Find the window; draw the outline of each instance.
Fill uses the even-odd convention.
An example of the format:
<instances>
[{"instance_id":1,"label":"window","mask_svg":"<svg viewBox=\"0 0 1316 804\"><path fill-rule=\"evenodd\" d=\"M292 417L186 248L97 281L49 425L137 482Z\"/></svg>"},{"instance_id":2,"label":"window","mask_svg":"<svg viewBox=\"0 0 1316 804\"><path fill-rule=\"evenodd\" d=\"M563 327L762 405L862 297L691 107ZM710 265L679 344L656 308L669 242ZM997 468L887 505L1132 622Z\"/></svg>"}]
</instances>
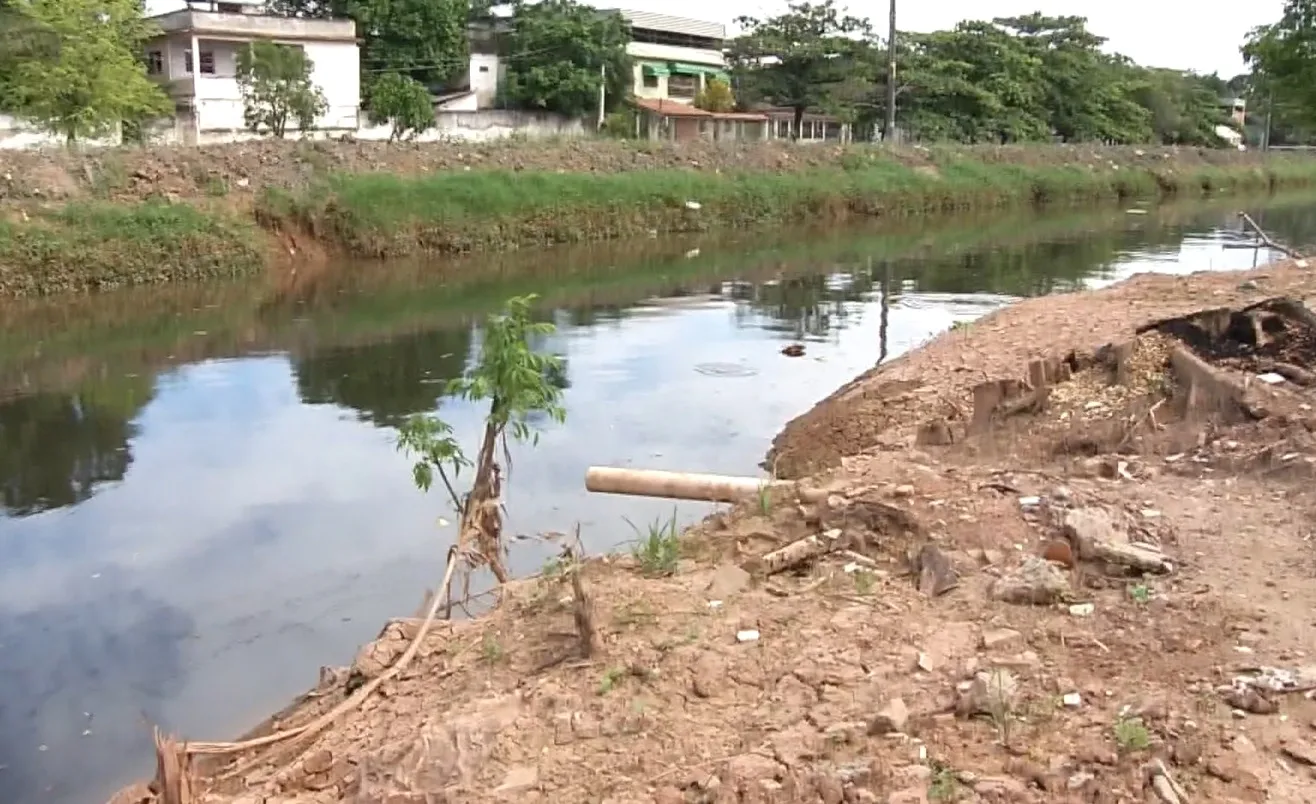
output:
<instances>
[{"instance_id":1,"label":"window","mask_svg":"<svg viewBox=\"0 0 1316 804\"><path fill-rule=\"evenodd\" d=\"M488 73L489 69L487 65L481 65L477 68L479 73Z\"/></svg>"},{"instance_id":2,"label":"window","mask_svg":"<svg viewBox=\"0 0 1316 804\"><path fill-rule=\"evenodd\" d=\"M240 4L219 2L217 5L218 12L223 13L242 13L242 7Z\"/></svg>"},{"instance_id":3,"label":"window","mask_svg":"<svg viewBox=\"0 0 1316 804\"><path fill-rule=\"evenodd\" d=\"M161 75L164 71L164 65L163 52L156 50L146 52L146 69L148 75Z\"/></svg>"},{"instance_id":4,"label":"window","mask_svg":"<svg viewBox=\"0 0 1316 804\"><path fill-rule=\"evenodd\" d=\"M668 93L671 98L694 98L698 91L699 81L698 76L673 74L668 77Z\"/></svg>"},{"instance_id":5,"label":"window","mask_svg":"<svg viewBox=\"0 0 1316 804\"><path fill-rule=\"evenodd\" d=\"M214 75L216 72L215 63L215 59L213 51L201 51L199 55L200 57L200 73Z\"/></svg>"},{"instance_id":6,"label":"window","mask_svg":"<svg viewBox=\"0 0 1316 804\"><path fill-rule=\"evenodd\" d=\"M780 139L789 139L791 136L791 121L788 119L779 119L776 123L776 136Z\"/></svg>"},{"instance_id":7,"label":"window","mask_svg":"<svg viewBox=\"0 0 1316 804\"><path fill-rule=\"evenodd\" d=\"M653 73L644 73L642 77L642 86L649 89L657 89L659 84L658 76Z\"/></svg>"},{"instance_id":8,"label":"window","mask_svg":"<svg viewBox=\"0 0 1316 804\"><path fill-rule=\"evenodd\" d=\"M184 72L187 74L192 74L194 69L193 60L193 55L191 50L184 50Z\"/></svg>"}]
</instances>

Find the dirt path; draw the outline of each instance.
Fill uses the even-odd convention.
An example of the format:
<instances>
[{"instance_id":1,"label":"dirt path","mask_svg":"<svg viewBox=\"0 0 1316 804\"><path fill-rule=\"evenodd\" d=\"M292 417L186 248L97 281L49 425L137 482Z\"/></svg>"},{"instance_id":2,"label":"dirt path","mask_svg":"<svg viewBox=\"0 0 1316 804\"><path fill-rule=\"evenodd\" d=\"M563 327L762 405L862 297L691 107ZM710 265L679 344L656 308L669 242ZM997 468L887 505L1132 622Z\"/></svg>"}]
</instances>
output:
<instances>
[{"instance_id":1,"label":"dirt path","mask_svg":"<svg viewBox=\"0 0 1316 804\"><path fill-rule=\"evenodd\" d=\"M1291 265L1245 275L1136 279L1111 290L1021 303L856 381L786 430L777 448L833 469L786 493L716 515L682 541L679 561L627 556L595 559L576 570L590 599L596 653L583 659L569 569L513 585L490 617L438 627L405 672L323 734L240 755L234 763L198 773L195 801L252 804L476 802L1038 802L1308 802L1316 800L1316 488L1315 387L1303 373L1316 361L1316 329L1291 305L1244 306L1277 295L1303 299L1316 282ZM271 726L307 723L397 659L417 626L401 619ZM831 547L827 554L774 573L765 554L814 534ZM1150 319L1229 305L1234 312L1186 320L1135 336ZM124 792L115 804L157 800L142 788ZM1269 382L1272 367L1302 381Z\"/></svg>"}]
</instances>

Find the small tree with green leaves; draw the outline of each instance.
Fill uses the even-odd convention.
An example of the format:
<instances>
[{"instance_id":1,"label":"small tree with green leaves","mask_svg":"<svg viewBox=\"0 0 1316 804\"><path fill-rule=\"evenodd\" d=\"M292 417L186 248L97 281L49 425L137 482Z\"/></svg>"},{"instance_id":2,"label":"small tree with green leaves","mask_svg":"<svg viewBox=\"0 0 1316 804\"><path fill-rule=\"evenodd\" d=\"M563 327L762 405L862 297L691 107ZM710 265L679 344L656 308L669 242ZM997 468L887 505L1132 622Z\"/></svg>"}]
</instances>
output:
<instances>
[{"instance_id":1,"label":"small tree with green leaves","mask_svg":"<svg viewBox=\"0 0 1316 804\"><path fill-rule=\"evenodd\" d=\"M697 94L694 103L696 107L708 111L718 113L731 112L735 107L735 100L730 85L727 81L716 78L711 78L706 81L705 87Z\"/></svg>"},{"instance_id":2,"label":"small tree with green leaves","mask_svg":"<svg viewBox=\"0 0 1316 804\"><path fill-rule=\"evenodd\" d=\"M139 60L143 45L160 30L144 18L138 0L0 0L0 107L65 138L69 143L110 133L122 120L140 120L168 115L174 107L160 87L148 79Z\"/></svg>"},{"instance_id":3,"label":"small tree with green leaves","mask_svg":"<svg viewBox=\"0 0 1316 804\"><path fill-rule=\"evenodd\" d=\"M394 72L390 72L382 75L373 82L370 93L369 118L374 125L391 124L390 142L410 138L433 127L435 123L433 100L424 86L414 79Z\"/></svg>"},{"instance_id":4,"label":"small tree with green leaves","mask_svg":"<svg viewBox=\"0 0 1316 804\"><path fill-rule=\"evenodd\" d=\"M535 295L509 299L503 312L488 318L479 359L466 374L450 383L448 392L471 401L488 401L489 409L469 491L460 496L454 484L461 471L473 465L453 435L451 427L434 415L414 415L400 429L398 447L414 459L413 478L418 488L427 492L438 477L459 516L457 548L470 570L487 564L501 584L510 579L505 564L500 505L502 469L497 460L502 454L510 471L509 441L537 443L540 434L533 421L544 414L557 423L565 420L560 384L553 382L562 370L560 358L534 351L531 340L554 332L553 324L532 322L530 312Z\"/></svg>"},{"instance_id":5,"label":"small tree with green leaves","mask_svg":"<svg viewBox=\"0 0 1316 804\"><path fill-rule=\"evenodd\" d=\"M313 64L301 47L263 41L251 43L237 52L237 80L243 97L245 125L256 134L267 133L283 139L289 122L294 121L301 132L314 130L316 119L329 108L324 94L311 80Z\"/></svg>"}]
</instances>

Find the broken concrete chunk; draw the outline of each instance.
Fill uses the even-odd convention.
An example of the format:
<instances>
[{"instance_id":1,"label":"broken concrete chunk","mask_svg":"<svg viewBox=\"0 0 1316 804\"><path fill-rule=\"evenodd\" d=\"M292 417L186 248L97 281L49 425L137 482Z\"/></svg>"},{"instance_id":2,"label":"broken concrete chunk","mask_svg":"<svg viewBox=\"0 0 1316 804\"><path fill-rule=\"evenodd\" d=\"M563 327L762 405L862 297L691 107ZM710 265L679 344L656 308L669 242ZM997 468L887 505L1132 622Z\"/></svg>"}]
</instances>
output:
<instances>
[{"instance_id":1,"label":"broken concrete chunk","mask_svg":"<svg viewBox=\"0 0 1316 804\"><path fill-rule=\"evenodd\" d=\"M986 630L982 637L982 645L984 649L991 650L1012 645L1023 640L1023 634L1017 630L1006 628Z\"/></svg>"},{"instance_id":2,"label":"broken concrete chunk","mask_svg":"<svg viewBox=\"0 0 1316 804\"><path fill-rule=\"evenodd\" d=\"M1070 588L1069 581L1064 572L1049 562L1037 556L1026 555L1018 566L1008 571L993 582L989 593L992 598L1006 602L1022 604L1048 605L1061 600L1068 595Z\"/></svg>"},{"instance_id":3,"label":"broken concrete chunk","mask_svg":"<svg viewBox=\"0 0 1316 804\"><path fill-rule=\"evenodd\" d=\"M869 723L868 730L869 735L880 735L894 733L903 733L907 725L909 716L907 707L902 698L894 698L885 705Z\"/></svg>"},{"instance_id":4,"label":"broken concrete chunk","mask_svg":"<svg viewBox=\"0 0 1316 804\"><path fill-rule=\"evenodd\" d=\"M1001 717L1013 711L1017 702L1019 691L1018 681L1014 674L1002 667L978 672L969 686L961 695L956 708L957 713L963 717L985 714L995 717Z\"/></svg>"}]
</instances>

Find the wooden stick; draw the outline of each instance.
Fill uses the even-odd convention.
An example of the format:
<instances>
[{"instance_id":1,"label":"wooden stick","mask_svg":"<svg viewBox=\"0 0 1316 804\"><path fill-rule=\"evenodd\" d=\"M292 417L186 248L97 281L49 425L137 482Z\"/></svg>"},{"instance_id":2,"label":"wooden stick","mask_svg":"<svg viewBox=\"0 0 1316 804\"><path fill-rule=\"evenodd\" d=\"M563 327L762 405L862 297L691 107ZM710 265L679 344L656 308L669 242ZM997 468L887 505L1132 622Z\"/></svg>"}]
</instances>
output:
<instances>
[{"instance_id":1,"label":"wooden stick","mask_svg":"<svg viewBox=\"0 0 1316 804\"><path fill-rule=\"evenodd\" d=\"M1302 253L1275 241L1245 212L1240 211L1239 216L1247 226L1255 233L1262 244L1293 259L1303 261Z\"/></svg>"},{"instance_id":2,"label":"wooden stick","mask_svg":"<svg viewBox=\"0 0 1316 804\"><path fill-rule=\"evenodd\" d=\"M591 467L586 471L585 488L591 492L717 502L736 502L753 496L765 489L794 488L795 482L746 477L608 467Z\"/></svg>"},{"instance_id":3,"label":"wooden stick","mask_svg":"<svg viewBox=\"0 0 1316 804\"><path fill-rule=\"evenodd\" d=\"M840 530L830 530L820 535L812 535L792 542L778 549L763 555L760 560L764 575L772 575L799 565L830 552L841 547Z\"/></svg>"}]
</instances>

